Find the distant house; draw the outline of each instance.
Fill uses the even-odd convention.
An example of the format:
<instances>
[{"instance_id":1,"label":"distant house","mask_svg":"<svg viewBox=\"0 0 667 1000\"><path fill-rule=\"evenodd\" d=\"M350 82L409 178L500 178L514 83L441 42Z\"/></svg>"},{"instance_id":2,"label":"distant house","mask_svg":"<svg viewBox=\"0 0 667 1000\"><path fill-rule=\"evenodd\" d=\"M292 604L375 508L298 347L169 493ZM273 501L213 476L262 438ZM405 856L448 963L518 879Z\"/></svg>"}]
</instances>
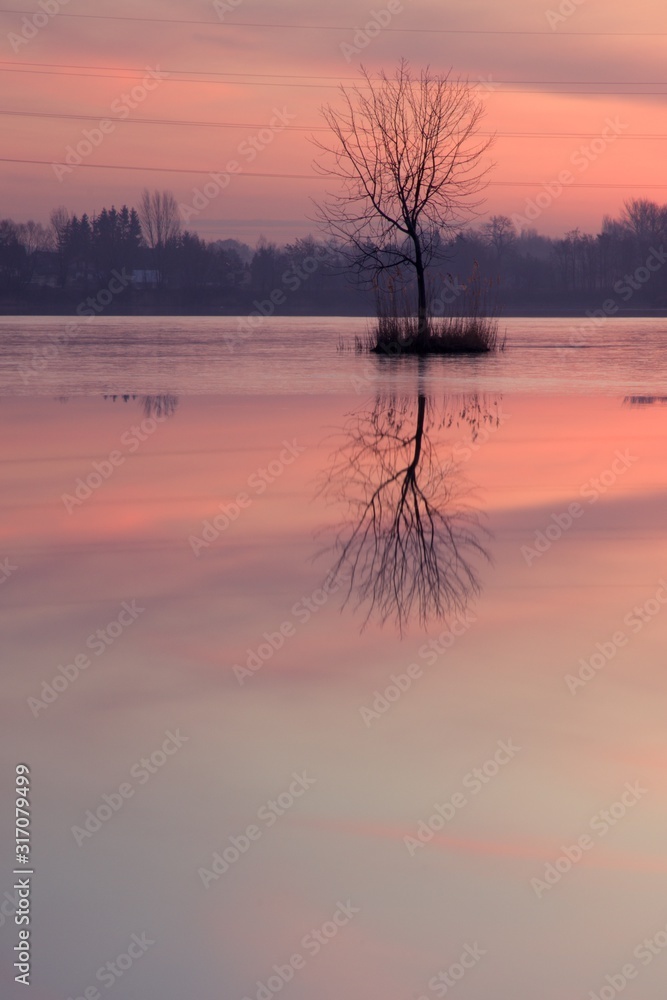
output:
<instances>
[{"instance_id":1,"label":"distant house","mask_svg":"<svg viewBox=\"0 0 667 1000\"><path fill-rule=\"evenodd\" d=\"M160 272L156 269L134 269L132 272L132 286L139 288L156 288L160 283Z\"/></svg>"}]
</instances>

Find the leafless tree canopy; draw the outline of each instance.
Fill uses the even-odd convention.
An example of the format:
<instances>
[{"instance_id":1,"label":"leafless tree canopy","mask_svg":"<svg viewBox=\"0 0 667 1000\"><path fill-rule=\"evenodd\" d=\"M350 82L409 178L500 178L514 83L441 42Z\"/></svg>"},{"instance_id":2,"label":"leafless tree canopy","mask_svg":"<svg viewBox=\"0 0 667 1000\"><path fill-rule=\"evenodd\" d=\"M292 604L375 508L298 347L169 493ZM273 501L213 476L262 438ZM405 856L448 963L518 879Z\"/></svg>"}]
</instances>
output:
<instances>
[{"instance_id":1,"label":"leafless tree canopy","mask_svg":"<svg viewBox=\"0 0 667 1000\"><path fill-rule=\"evenodd\" d=\"M139 215L145 240L151 248L164 247L172 239L180 234L181 226L177 203L173 194L169 191L150 191L146 188L142 194L139 209Z\"/></svg>"},{"instance_id":2,"label":"leafless tree canopy","mask_svg":"<svg viewBox=\"0 0 667 1000\"><path fill-rule=\"evenodd\" d=\"M21 223L17 224L17 234L20 241L30 255L38 251L52 251L56 246L54 233L51 227L46 227L42 224L29 219L26 223Z\"/></svg>"},{"instance_id":3,"label":"leafless tree canopy","mask_svg":"<svg viewBox=\"0 0 667 1000\"><path fill-rule=\"evenodd\" d=\"M513 222L509 217L502 215L495 215L482 226L481 233L488 247L492 249L497 259L501 259L507 252L515 247L517 242L517 233Z\"/></svg>"},{"instance_id":4,"label":"leafless tree canopy","mask_svg":"<svg viewBox=\"0 0 667 1000\"><path fill-rule=\"evenodd\" d=\"M426 306L425 269L443 245L443 237L475 213L486 172L481 160L491 141L478 136L484 105L468 82L424 70L416 77L403 59L392 77L383 72L378 79L362 68L363 85L341 89L341 104L324 106L321 112L332 134L329 140L313 140L320 152L316 168L340 182L340 190L327 198L318 208L319 219L330 235L352 248L357 264L376 274L385 269L405 265L413 269L419 286L420 312Z\"/></svg>"},{"instance_id":5,"label":"leafless tree canopy","mask_svg":"<svg viewBox=\"0 0 667 1000\"><path fill-rule=\"evenodd\" d=\"M57 245L63 238L67 225L70 220L70 211L64 206L59 206L53 210L50 215L50 223L52 230L55 244Z\"/></svg>"},{"instance_id":6,"label":"leafless tree canopy","mask_svg":"<svg viewBox=\"0 0 667 1000\"><path fill-rule=\"evenodd\" d=\"M629 199L624 204L624 209L621 219L621 225L638 240L641 245L648 245L653 242L664 239L664 235L667 228L667 212L666 208L646 199Z\"/></svg>"},{"instance_id":7,"label":"leafless tree canopy","mask_svg":"<svg viewBox=\"0 0 667 1000\"><path fill-rule=\"evenodd\" d=\"M321 489L328 501L343 505L348 514L331 547L336 558L329 578L345 582L347 600L364 609L366 622L376 615L382 623L394 619L401 633L411 618L417 618L423 627L454 612L462 612L479 588L476 565L488 557L483 543L486 533L475 510L469 503L455 461L441 458L430 434L435 424L449 428L465 420L473 429L473 437L482 425L493 419L477 397L438 410L422 393L401 399L378 398L374 406L351 414Z\"/></svg>"}]
</instances>

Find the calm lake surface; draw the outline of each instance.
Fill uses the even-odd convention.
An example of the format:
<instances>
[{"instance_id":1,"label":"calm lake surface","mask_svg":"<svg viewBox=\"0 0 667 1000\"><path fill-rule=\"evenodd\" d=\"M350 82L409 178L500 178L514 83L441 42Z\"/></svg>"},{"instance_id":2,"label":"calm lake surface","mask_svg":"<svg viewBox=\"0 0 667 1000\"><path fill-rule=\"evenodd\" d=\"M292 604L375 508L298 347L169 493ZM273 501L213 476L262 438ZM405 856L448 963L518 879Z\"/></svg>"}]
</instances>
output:
<instances>
[{"instance_id":1,"label":"calm lake surface","mask_svg":"<svg viewBox=\"0 0 667 1000\"><path fill-rule=\"evenodd\" d=\"M255 328L248 318L99 318L70 320L48 317L20 318L0 317L0 384L6 393L73 394L120 392L196 394L235 393L310 394L414 390L419 363L416 359L394 360L350 353L355 336L365 336L371 322L365 319L257 317ZM493 391L648 394L664 392L667 378L667 319L607 320L581 319L503 319L500 329L507 332L507 350L490 357L435 359L421 365L425 388L437 391Z\"/></svg>"},{"instance_id":2,"label":"calm lake surface","mask_svg":"<svg viewBox=\"0 0 667 1000\"><path fill-rule=\"evenodd\" d=\"M3 796L11 803L15 763L31 767L33 819L34 996L46 1000L112 995L133 1000L422 1000L452 994L461 1000L592 1000L630 963L636 972L624 995L663 1000L667 951L667 670L667 321L507 320L507 350L491 358L391 362L336 349L367 328L366 320L278 319L247 335L238 319L137 319L81 321L73 333L66 318L1 319L2 468L0 604L3 642ZM24 996L13 981L12 857L5 851L0 929L2 996ZM111 984L105 964L128 952L134 934L154 942Z\"/></svg>"}]
</instances>

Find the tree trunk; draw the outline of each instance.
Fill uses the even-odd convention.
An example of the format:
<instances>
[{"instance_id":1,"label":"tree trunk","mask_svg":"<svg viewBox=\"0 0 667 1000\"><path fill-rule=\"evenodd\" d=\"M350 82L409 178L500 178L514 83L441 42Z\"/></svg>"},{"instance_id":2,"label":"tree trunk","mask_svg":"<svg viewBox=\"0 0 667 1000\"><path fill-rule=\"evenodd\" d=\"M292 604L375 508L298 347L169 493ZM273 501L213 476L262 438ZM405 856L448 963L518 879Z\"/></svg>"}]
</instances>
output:
<instances>
[{"instance_id":1,"label":"tree trunk","mask_svg":"<svg viewBox=\"0 0 667 1000\"><path fill-rule=\"evenodd\" d=\"M421 456L424 433L426 406L426 397L420 393L418 397L417 423L415 431L413 456L407 468L401 492L401 506L405 501L408 490L411 485L416 483L419 464Z\"/></svg>"},{"instance_id":2,"label":"tree trunk","mask_svg":"<svg viewBox=\"0 0 667 1000\"><path fill-rule=\"evenodd\" d=\"M425 343L428 337L429 329L427 310L426 285L425 270L419 237L417 233L413 233L412 238L415 250L415 264L417 280L418 302L418 315L417 342Z\"/></svg>"},{"instance_id":3,"label":"tree trunk","mask_svg":"<svg viewBox=\"0 0 667 1000\"><path fill-rule=\"evenodd\" d=\"M411 467L416 473L421 455L424 432L424 427L426 407L426 396L420 393L418 397L418 412L417 425L415 435L415 447Z\"/></svg>"},{"instance_id":4,"label":"tree trunk","mask_svg":"<svg viewBox=\"0 0 667 1000\"><path fill-rule=\"evenodd\" d=\"M426 339L429 331L428 324L426 297L426 289L424 269L421 265L417 272L418 298L418 337L421 341Z\"/></svg>"}]
</instances>

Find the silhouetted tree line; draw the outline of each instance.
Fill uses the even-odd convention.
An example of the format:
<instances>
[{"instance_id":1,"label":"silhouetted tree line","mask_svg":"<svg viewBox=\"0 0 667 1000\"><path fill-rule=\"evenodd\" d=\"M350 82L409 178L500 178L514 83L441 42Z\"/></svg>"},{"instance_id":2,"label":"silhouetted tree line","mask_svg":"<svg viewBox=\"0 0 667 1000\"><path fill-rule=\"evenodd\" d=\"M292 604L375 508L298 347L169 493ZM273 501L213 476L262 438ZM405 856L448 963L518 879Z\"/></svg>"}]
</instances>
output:
<instances>
[{"instance_id":1,"label":"silhouetted tree line","mask_svg":"<svg viewBox=\"0 0 667 1000\"><path fill-rule=\"evenodd\" d=\"M104 287L119 271L132 278L108 310L115 313L154 312L242 314L258 310L266 314L373 314L376 294L350 268L349 251L333 240L318 240L310 236L281 246L262 238L255 249L234 239L207 241L180 226L176 201L169 192L145 192L137 209L128 206L104 208L97 214L77 216L60 207L52 213L49 225L0 219L0 307L6 312L68 312L85 296ZM438 313L458 312L469 276L476 271L495 283L498 307L508 313L565 313L603 307L612 316L616 306L629 312L667 308L667 273L661 253L667 242L667 207L645 199L628 200L618 218L605 217L600 233L590 234L576 229L557 239L541 235L534 229L517 230L511 218L497 215L481 226L463 230L445 242L442 264L435 267L429 293Z\"/></svg>"}]
</instances>

